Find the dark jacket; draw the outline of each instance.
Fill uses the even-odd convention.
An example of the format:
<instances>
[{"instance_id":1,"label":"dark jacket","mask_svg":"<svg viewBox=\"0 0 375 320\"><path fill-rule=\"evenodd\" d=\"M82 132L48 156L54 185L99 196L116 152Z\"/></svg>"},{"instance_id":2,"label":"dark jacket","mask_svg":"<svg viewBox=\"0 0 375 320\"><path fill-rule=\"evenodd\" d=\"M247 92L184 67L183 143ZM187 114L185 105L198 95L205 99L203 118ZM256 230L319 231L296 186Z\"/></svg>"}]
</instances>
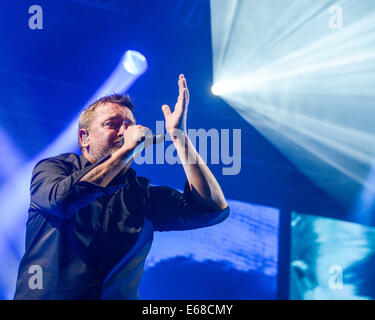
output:
<instances>
[{"instance_id":1,"label":"dark jacket","mask_svg":"<svg viewBox=\"0 0 375 320\"><path fill-rule=\"evenodd\" d=\"M139 299L138 288L145 260L151 247L154 231L185 230L199 228L216 224L227 218L229 214L229 208L215 212L194 205L187 182L183 193L171 188L162 186L152 187L148 179L136 176L134 169L119 173L106 188L79 180L88 172L108 158L108 155L95 164L89 163L84 157L69 153L40 161L34 169L31 182L31 198L26 233L25 253L20 264L15 295L14 299ZM42 277L36 278L37 269Z\"/></svg>"}]
</instances>

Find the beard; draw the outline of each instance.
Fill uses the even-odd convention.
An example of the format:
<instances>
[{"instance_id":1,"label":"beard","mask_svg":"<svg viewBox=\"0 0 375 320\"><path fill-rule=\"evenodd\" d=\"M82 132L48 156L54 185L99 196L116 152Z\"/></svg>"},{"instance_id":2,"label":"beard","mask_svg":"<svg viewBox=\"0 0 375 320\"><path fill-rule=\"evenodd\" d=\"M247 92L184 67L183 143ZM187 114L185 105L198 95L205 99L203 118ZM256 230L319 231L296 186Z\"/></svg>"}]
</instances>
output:
<instances>
[{"instance_id":1,"label":"beard","mask_svg":"<svg viewBox=\"0 0 375 320\"><path fill-rule=\"evenodd\" d=\"M96 147L91 149L91 153L90 156L93 162L94 163L95 163L105 156L112 153L121 148L121 146L117 143L116 143L111 146L105 145L107 146L96 146Z\"/></svg>"}]
</instances>

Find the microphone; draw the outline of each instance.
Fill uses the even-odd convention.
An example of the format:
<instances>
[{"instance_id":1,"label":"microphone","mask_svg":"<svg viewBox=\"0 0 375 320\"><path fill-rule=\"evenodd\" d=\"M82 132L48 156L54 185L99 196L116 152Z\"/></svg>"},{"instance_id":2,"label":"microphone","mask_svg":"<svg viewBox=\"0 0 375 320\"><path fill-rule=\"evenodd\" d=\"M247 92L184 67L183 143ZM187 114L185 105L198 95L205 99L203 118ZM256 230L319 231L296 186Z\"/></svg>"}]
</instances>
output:
<instances>
[{"instance_id":1,"label":"microphone","mask_svg":"<svg viewBox=\"0 0 375 320\"><path fill-rule=\"evenodd\" d=\"M147 139L152 139L153 144L155 144L165 141L165 135L161 134L156 134L152 135L147 135L143 138L140 140L143 141Z\"/></svg>"},{"instance_id":2,"label":"microphone","mask_svg":"<svg viewBox=\"0 0 375 320\"><path fill-rule=\"evenodd\" d=\"M139 140L142 142L147 141L145 140L150 141L152 140L152 144L156 144L165 141L165 137L166 138L164 134L154 134L152 135L147 135ZM120 145L122 146L124 143L124 137L121 137L119 141Z\"/></svg>"},{"instance_id":3,"label":"microphone","mask_svg":"<svg viewBox=\"0 0 375 320\"><path fill-rule=\"evenodd\" d=\"M152 144L156 144L164 141L166 137L162 134L158 134L154 135L147 135L141 139L141 141L127 156L124 160L125 163L127 163L135 157L137 157L142 151L146 147L145 144L146 138L148 142L149 141L152 139ZM121 145L122 146L124 142L124 137L121 137L120 141Z\"/></svg>"}]
</instances>

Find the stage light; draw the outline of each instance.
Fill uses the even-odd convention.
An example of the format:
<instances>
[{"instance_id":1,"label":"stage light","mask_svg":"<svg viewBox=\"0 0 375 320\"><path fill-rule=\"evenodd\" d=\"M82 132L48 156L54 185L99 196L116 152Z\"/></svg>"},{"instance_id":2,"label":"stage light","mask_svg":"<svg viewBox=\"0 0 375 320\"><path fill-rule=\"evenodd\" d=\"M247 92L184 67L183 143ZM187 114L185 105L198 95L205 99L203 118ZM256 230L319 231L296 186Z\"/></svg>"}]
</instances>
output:
<instances>
[{"instance_id":1,"label":"stage light","mask_svg":"<svg viewBox=\"0 0 375 320\"><path fill-rule=\"evenodd\" d=\"M370 193L375 194L374 179L367 180L367 176L373 162L375 146L374 108L375 90L375 1L337 0L334 5L341 7L344 17L342 29L332 30L331 0L282 1L264 0L261 5L255 1L237 0L224 0L219 2L211 0L211 27L213 58L213 81L212 92L224 100L261 133L307 176L345 205L351 204L359 188L366 188ZM333 181L346 181L339 189Z\"/></svg>"},{"instance_id":2,"label":"stage light","mask_svg":"<svg viewBox=\"0 0 375 320\"><path fill-rule=\"evenodd\" d=\"M222 92L222 88L223 90L222 85L221 87L219 83L215 83L217 84L214 84L211 88L212 95L213 94L217 96L220 96Z\"/></svg>"},{"instance_id":3,"label":"stage light","mask_svg":"<svg viewBox=\"0 0 375 320\"><path fill-rule=\"evenodd\" d=\"M126 71L130 73L130 74L137 75L143 74L147 68L147 61L146 59L140 52L132 50L128 50L124 55L123 60L123 65Z\"/></svg>"},{"instance_id":4,"label":"stage light","mask_svg":"<svg viewBox=\"0 0 375 320\"><path fill-rule=\"evenodd\" d=\"M214 95L220 96L225 95L231 92L235 91L239 88L239 84L237 81L231 80L223 80L213 84L211 90Z\"/></svg>"}]
</instances>

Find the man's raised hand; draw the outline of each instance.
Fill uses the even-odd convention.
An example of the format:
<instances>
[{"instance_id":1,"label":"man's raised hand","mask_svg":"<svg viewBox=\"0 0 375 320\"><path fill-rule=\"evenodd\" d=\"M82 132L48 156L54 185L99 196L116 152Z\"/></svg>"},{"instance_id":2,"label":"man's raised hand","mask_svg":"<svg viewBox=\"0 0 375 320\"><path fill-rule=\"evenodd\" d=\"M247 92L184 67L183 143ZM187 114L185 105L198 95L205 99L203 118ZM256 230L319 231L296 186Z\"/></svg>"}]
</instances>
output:
<instances>
[{"instance_id":1,"label":"man's raised hand","mask_svg":"<svg viewBox=\"0 0 375 320\"><path fill-rule=\"evenodd\" d=\"M162 109L165 119L166 131L173 137L177 137L179 132L180 133L186 134L186 125L187 113L189 101L189 92L187 86L186 80L183 74L181 74L178 81L179 91L178 99L173 112L171 112L169 105L163 105Z\"/></svg>"}]
</instances>

